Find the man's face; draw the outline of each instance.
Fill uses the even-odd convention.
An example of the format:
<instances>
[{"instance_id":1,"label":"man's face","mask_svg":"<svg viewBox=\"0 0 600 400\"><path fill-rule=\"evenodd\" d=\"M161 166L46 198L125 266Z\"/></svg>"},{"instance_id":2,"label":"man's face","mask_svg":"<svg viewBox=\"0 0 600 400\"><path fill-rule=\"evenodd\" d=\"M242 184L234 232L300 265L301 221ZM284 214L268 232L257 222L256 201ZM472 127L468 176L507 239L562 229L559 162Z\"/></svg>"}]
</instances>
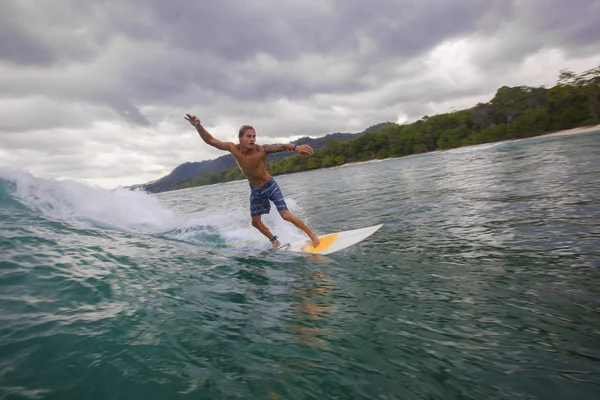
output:
<instances>
[{"instance_id":1,"label":"man's face","mask_svg":"<svg viewBox=\"0 0 600 400\"><path fill-rule=\"evenodd\" d=\"M255 143L256 139L256 133L254 129L246 129L244 133L240 138L240 143L243 147L248 149L252 149Z\"/></svg>"}]
</instances>

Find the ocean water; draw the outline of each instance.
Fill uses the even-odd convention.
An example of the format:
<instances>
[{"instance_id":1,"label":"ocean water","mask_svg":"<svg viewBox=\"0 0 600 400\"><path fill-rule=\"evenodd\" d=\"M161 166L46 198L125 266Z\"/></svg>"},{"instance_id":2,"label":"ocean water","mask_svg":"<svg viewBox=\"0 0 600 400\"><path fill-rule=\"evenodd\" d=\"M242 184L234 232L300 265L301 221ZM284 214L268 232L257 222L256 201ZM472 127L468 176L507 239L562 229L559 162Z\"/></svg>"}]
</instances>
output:
<instances>
[{"instance_id":1,"label":"ocean water","mask_svg":"<svg viewBox=\"0 0 600 400\"><path fill-rule=\"evenodd\" d=\"M121 189L105 190L71 182L41 179L20 171L0 169L0 399L557 399L600 399L600 132L522 140L277 177L291 210L320 234L384 223L383 227L364 242L326 257L269 250L269 243L249 224L248 185L243 181L153 195ZM285 242L306 237L274 212L264 220Z\"/></svg>"}]
</instances>

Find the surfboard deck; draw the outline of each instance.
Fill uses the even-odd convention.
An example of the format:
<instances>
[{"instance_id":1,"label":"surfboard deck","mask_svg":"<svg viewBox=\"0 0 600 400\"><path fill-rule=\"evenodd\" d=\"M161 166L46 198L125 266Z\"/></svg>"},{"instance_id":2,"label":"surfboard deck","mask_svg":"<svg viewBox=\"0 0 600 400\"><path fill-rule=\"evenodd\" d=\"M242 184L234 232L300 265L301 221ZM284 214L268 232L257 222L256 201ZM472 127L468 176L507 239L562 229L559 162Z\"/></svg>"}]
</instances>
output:
<instances>
[{"instance_id":1,"label":"surfboard deck","mask_svg":"<svg viewBox=\"0 0 600 400\"><path fill-rule=\"evenodd\" d=\"M294 241L294 242L281 245L278 249L286 251L320 254L330 254L358 243L370 236L383 226L383 224L352 230L337 232L319 236L321 242L318 247L315 248L310 241L304 240Z\"/></svg>"}]
</instances>

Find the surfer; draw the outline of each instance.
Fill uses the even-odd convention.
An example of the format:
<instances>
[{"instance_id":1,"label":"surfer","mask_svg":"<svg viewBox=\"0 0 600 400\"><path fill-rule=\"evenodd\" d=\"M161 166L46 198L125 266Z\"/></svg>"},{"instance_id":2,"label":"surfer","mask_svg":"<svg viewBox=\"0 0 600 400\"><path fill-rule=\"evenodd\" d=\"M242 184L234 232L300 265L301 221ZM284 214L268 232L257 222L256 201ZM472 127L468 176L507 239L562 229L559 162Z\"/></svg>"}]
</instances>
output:
<instances>
[{"instance_id":1,"label":"surfer","mask_svg":"<svg viewBox=\"0 0 600 400\"><path fill-rule=\"evenodd\" d=\"M242 126L238 131L239 145L232 142L222 142L212 136L201 124L200 120L194 115L186 114L186 119L194 126L204 142L218 149L230 152L244 175L248 180L251 188L250 203L250 208L252 225L270 240L274 248L278 248L281 244L276 235L272 234L262 221L261 216L270 212L270 199L274 203L282 218L287 221L292 223L308 235L314 247L318 246L320 242L319 238L298 218L291 213L288 209L280 189L274 179L266 170L266 154L285 151L293 151L303 154L312 154L313 150L309 145L279 144L256 145L256 133L253 127L249 125Z\"/></svg>"}]
</instances>

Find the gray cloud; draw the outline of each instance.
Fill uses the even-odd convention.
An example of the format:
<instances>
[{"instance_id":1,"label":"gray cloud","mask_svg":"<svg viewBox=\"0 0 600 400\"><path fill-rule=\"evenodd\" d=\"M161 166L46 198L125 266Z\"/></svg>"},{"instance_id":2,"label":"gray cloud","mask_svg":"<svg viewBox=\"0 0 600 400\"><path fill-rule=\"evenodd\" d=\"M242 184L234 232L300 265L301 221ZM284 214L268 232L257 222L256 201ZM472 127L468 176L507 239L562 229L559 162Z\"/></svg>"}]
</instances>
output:
<instances>
[{"instance_id":1,"label":"gray cloud","mask_svg":"<svg viewBox=\"0 0 600 400\"><path fill-rule=\"evenodd\" d=\"M0 58L14 63L18 65L27 65L31 64L38 65L47 65L52 63L57 59L51 50L46 48L40 43L35 42L34 38L29 38L25 36L20 32L16 31L11 32L9 25L3 25L0 29Z\"/></svg>"},{"instance_id":2,"label":"gray cloud","mask_svg":"<svg viewBox=\"0 0 600 400\"><path fill-rule=\"evenodd\" d=\"M221 2L199 3L154 1L152 17L155 23L145 27L114 23L129 34L148 38L156 37L158 25L162 38L169 46L183 51L169 67L169 71L159 70L165 64L149 65L149 69L178 76L181 82L194 81L204 89L247 99L262 99L271 96L305 97L316 91L354 92L369 86L356 79L368 73L372 66L389 61L397 62L408 59L429 49L441 40L472 31L482 18L495 15L498 22L511 8L497 6L506 2L458 0L440 2L430 1L415 2L394 0L377 2L349 1L322 2L320 6L307 6L301 2L289 2L284 6L273 6L273 2ZM261 54L272 57L284 68L289 64L300 61L306 54L346 57L346 63L356 65L354 73L345 80L313 83L300 76L286 74L284 70L274 74L263 74L250 66L256 63L256 57ZM166 86L158 79L159 91L180 90L181 86L171 79ZM145 92L153 92L154 82L145 78ZM248 74L249 80L242 82L231 77ZM372 42L372 48L363 49L364 41ZM191 52L197 56L191 58L186 52ZM324 63L320 69L329 68ZM481 28L489 29L489 23Z\"/></svg>"},{"instance_id":3,"label":"gray cloud","mask_svg":"<svg viewBox=\"0 0 600 400\"><path fill-rule=\"evenodd\" d=\"M442 39L472 31L480 19L490 13L500 13L497 1L451 0L442 2L382 1L378 2L348 1L326 1L316 6L307 6L302 2L292 1L275 7L271 2L220 1L202 2L176 1L166 2L154 0L135 7L128 1L78 6L75 10L61 7L69 22L51 35L45 46L30 41L37 37L40 42L48 29L56 28L57 24L43 17L50 7L18 12L15 18L21 28L14 33L29 35L29 41L22 51L15 49L16 55L2 54L13 61L39 62L43 65L73 59L75 53L87 55L91 51L103 52L110 41L109 33L122 34L145 47L164 42L161 52L151 52L152 57L143 57L143 63L133 63L123 76L126 87L116 88L120 93L148 101L180 92L191 81L208 90L249 99L283 95L305 97L316 91L355 91L365 87L351 78L343 82L311 84L298 77L281 74L266 76L251 70L248 81L241 84L230 76L243 74L257 54L266 54L283 63L295 62L308 53L325 56L350 54L347 63L357 63L356 76L367 73L371 65L394 59L406 59L429 49ZM28 23L27 18L37 20L37 29L26 33ZM75 32L77 37L69 41L70 45L63 44L67 31ZM362 40L370 40L374 46L370 49L361 51ZM119 101L107 102L119 111Z\"/></svg>"},{"instance_id":4,"label":"gray cloud","mask_svg":"<svg viewBox=\"0 0 600 400\"><path fill-rule=\"evenodd\" d=\"M600 36L600 26L597 22L597 17L600 13L600 3L595 0L575 0L568 2L557 0L542 1L527 2L523 1L521 6L525 16L525 20L533 25L533 30L542 36L546 34L545 40L552 40L552 42L563 45L573 44L577 47L589 44L597 44Z\"/></svg>"}]
</instances>

